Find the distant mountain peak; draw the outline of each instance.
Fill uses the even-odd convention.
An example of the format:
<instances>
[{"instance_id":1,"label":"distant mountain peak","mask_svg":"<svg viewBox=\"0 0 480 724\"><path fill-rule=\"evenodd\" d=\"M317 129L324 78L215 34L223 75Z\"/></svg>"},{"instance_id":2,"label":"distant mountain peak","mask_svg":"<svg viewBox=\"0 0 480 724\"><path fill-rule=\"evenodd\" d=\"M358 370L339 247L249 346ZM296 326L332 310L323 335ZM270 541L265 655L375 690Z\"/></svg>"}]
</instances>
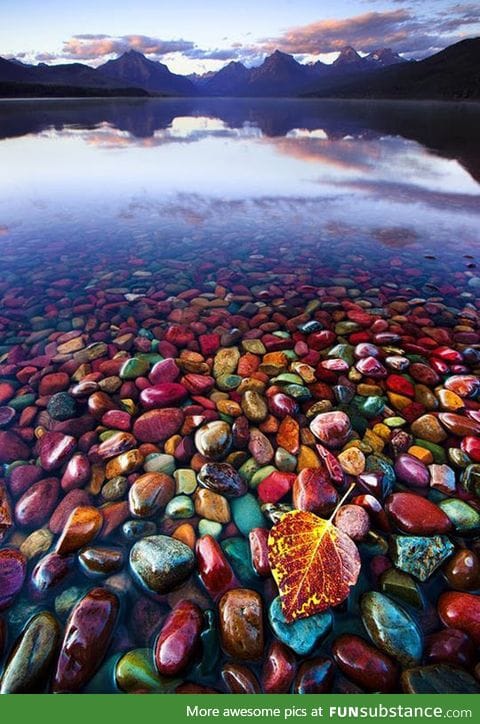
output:
<instances>
[{"instance_id":1,"label":"distant mountain peak","mask_svg":"<svg viewBox=\"0 0 480 724\"><path fill-rule=\"evenodd\" d=\"M340 52L338 56L333 63L334 66L350 64L358 64L362 62L362 58L355 49L351 46L345 46Z\"/></svg>"},{"instance_id":2,"label":"distant mountain peak","mask_svg":"<svg viewBox=\"0 0 480 724\"><path fill-rule=\"evenodd\" d=\"M371 52L366 56L365 60L370 63L373 63L378 65L387 66L403 62L406 60L397 53L390 48L380 48Z\"/></svg>"}]
</instances>

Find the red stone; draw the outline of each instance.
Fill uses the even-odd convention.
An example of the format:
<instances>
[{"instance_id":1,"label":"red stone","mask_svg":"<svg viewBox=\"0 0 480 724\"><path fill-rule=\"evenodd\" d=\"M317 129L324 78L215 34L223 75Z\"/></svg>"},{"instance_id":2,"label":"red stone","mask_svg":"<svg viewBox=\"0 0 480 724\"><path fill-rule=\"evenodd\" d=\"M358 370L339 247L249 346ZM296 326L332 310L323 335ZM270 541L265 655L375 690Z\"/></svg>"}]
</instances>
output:
<instances>
[{"instance_id":1,"label":"red stone","mask_svg":"<svg viewBox=\"0 0 480 724\"><path fill-rule=\"evenodd\" d=\"M448 533L452 527L450 519L439 507L429 500L413 493L399 492L392 495L385 501L385 509L395 526L403 532L413 535L431 535Z\"/></svg>"},{"instance_id":2,"label":"red stone","mask_svg":"<svg viewBox=\"0 0 480 724\"><path fill-rule=\"evenodd\" d=\"M74 437L58 432L46 432L40 440L38 445L40 462L41 466L47 471L51 471L60 467L68 460L76 445L76 441Z\"/></svg>"},{"instance_id":3,"label":"red stone","mask_svg":"<svg viewBox=\"0 0 480 724\"><path fill-rule=\"evenodd\" d=\"M252 565L258 575L262 577L266 577L270 575L271 571L268 555L268 541L269 531L265 528L253 528L249 534L249 540Z\"/></svg>"},{"instance_id":4,"label":"red stone","mask_svg":"<svg viewBox=\"0 0 480 724\"><path fill-rule=\"evenodd\" d=\"M458 629L469 635L476 645L480 645L480 598L476 595L468 593L448 591L441 595L438 604L438 613L445 626L452 628Z\"/></svg>"},{"instance_id":5,"label":"red stone","mask_svg":"<svg viewBox=\"0 0 480 724\"><path fill-rule=\"evenodd\" d=\"M291 473L278 471L274 471L261 481L257 488L258 498L264 503L276 503L289 493L293 485L296 478L295 473Z\"/></svg>"},{"instance_id":6,"label":"red stone","mask_svg":"<svg viewBox=\"0 0 480 724\"><path fill-rule=\"evenodd\" d=\"M384 693L390 692L395 688L399 674L399 668L395 661L377 649L359 636L351 634L344 634L337 638L333 644L332 650L335 661L340 669L347 677L367 691L374 691Z\"/></svg>"},{"instance_id":7,"label":"red stone","mask_svg":"<svg viewBox=\"0 0 480 724\"><path fill-rule=\"evenodd\" d=\"M203 623L202 613L197 605L189 601L180 601L166 618L161 631L156 641L154 654L156 667L160 674L167 676L175 676L185 669L191 662L197 648Z\"/></svg>"},{"instance_id":8,"label":"red stone","mask_svg":"<svg viewBox=\"0 0 480 724\"><path fill-rule=\"evenodd\" d=\"M15 517L17 524L21 527L33 529L39 528L47 522L56 505L60 488L58 478L45 478L33 484L21 497L17 502L15 508Z\"/></svg>"},{"instance_id":9,"label":"red stone","mask_svg":"<svg viewBox=\"0 0 480 724\"><path fill-rule=\"evenodd\" d=\"M328 473L322 468L304 468L297 476L293 484L293 502L294 508L299 510L308 511L320 516L330 515L338 500L338 495L336 489L330 484Z\"/></svg>"},{"instance_id":10,"label":"red stone","mask_svg":"<svg viewBox=\"0 0 480 724\"><path fill-rule=\"evenodd\" d=\"M425 664L446 663L468 669L474 664L476 650L472 641L468 635L462 631L452 628L448 628L427 636L425 640L424 653Z\"/></svg>"},{"instance_id":11,"label":"red stone","mask_svg":"<svg viewBox=\"0 0 480 724\"><path fill-rule=\"evenodd\" d=\"M15 433L11 431L0 431L0 463L10 463L19 460L28 460L30 456L30 449L20 437Z\"/></svg>"},{"instance_id":12,"label":"red stone","mask_svg":"<svg viewBox=\"0 0 480 724\"><path fill-rule=\"evenodd\" d=\"M141 404L145 409L164 408L179 404L187 397L188 392L184 386L175 382L168 382L164 383L160 383L152 387L148 387L141 392L140 397Z\"/></svg>"},{"instance_id":13,"label":"red stone","mask_svg":"<svg viewBox=\"0 0 480 724\"><path fill-rule=\"evenodd\" d=\"M221 598L226 591L238 587L238 583L231 567L226 559L220 546L212 536L207 535L199 538L196 544L196 553L199 576L202 582L212 599L216 601Z\"/></svg>"},{"instance_id":14,"label":"red stone","mask_svg":"<svg viewBox=\"0 0 480 724\"><path fill-rule=\"evenodd\" d=\"M281 694L289 692L297 669L297 665L295 656L289 647L274 639L269 648L263 665L261 681L264 693L269 694Z\"/></svg>"},{"instance_id":15,"label":"red stone","mask_svg":"<svg viewBox=\"0 0 480 724\"><path fill-rule=\"evenodd\" d=\"M148 411L141 415L135 422L133 428L133 434L142 442L157 442L166 440L177 432L180 428L183 422L183 412L175 408L165 408Z\"/></svg>"}]
</instances>

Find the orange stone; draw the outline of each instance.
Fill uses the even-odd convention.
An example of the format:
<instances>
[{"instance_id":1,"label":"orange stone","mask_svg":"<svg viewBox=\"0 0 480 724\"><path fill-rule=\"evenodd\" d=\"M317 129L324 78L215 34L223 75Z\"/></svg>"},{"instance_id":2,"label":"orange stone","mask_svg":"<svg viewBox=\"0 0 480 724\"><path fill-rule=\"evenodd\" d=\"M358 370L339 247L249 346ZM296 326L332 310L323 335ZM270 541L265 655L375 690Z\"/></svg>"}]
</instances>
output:
<instances>
[{"instance_id":1,"label":"orange stone","mask_svg":"<svg viewBox=\"0 0 480 724\"><path fill-rule=\"evenodd\" d=\"M298 422L293 418L287 415L281 422L278 430L276 439L277 441L277 445L284 448L288 452L295 455L299 452L300 446L300 428Z\"/></svg>"},{"instance_id":2,"label":"orange stone","mask_svg":"<svg viewBox=\"0 0 480 724\"><path fill-rule=\"evenodd\" d=\"M92 506L79 506L73 510L66 522L56 547L56 552L60 555L66 555L70 553L75 552L94 539L102 527L103 521L103 517L100 511Z\"/></svg>"}]
</instances>

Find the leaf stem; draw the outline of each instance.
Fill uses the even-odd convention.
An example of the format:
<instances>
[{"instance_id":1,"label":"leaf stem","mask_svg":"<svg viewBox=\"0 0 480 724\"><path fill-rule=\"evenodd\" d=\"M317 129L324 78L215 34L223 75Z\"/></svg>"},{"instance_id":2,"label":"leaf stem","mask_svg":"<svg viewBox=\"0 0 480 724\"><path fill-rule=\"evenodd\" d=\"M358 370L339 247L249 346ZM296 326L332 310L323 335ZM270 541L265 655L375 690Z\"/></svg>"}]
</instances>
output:
<instances>
[{"instance_id":1,"label":"leaf stem","mask_svg":"<svg viewBox=\"0 0 480 724\"><path fill-rule=\"evenodd\" d=\"M328 520L329 523L332 523L333 519L335 516L337 512L345 500L354 488L356 484L355 482L352 482L348 489L337 504L333 512Z\"/></svg>"}]
</instances>

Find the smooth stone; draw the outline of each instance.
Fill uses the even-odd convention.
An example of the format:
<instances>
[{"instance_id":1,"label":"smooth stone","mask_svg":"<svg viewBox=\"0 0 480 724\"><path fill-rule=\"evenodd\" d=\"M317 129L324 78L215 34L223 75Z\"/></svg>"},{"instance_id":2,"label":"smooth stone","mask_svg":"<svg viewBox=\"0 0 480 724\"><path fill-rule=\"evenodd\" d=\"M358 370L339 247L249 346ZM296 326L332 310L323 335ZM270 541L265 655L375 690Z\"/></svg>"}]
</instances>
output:
<instances>
[{"instance_id":1,"label":"smooth stone","mask_svg":"<svg viewBox=\"0 0 480 724\"><path fill-rule=\"evenodd\" d=\"M267 528L258 527L251 530L249 534L249 541L251 562L256 574L262 577L270 576L271 570L268 554L268 542L269 532Z\"/></svg>"},{"instance_id":2,"label":"smooth stone","mask_svg":"<svg viewBox=\"0 0 480 724\"><path fill-rule=\"evenodd\" d=\"M407 453L403 453L396 458L394 469L395 469L395 473L399 479L406 484L415 487L428 487L430 479L428 468L417 458Z\"/></svg>"},{"instance_id":3,"label":"smooth stone","mask_svg":"<svg viewBox=\"0 0 480 724\"><path fill-rule=\"evenodd\" d=\"M334 665L330 658L318 657L311 660L303 662L299 669L294 682L293 692L297 694L322 694L330 692L332 686L334 674Z\"/></svg>"},{"instance_id":4,"label":"smooth stone","mask_svg":"<svg viewBox=\"0 0 480 724\"><path fill-rule=\"evenodd\" d=\"M47 471L55 470L62 466L70 457L76 446L76 441L74 437L58 432L46 432L39 442L39 457L41 466Z\"/></svg>"},{"instance_id":5,"label":"smooth stone","mask_svg":"<svg viewBox=\"0 0 480 724\"><path fill-rule=\"evenodd\" d=\"M443 624L448 627L458 629L469 635L476 645L480 645L480 599L477 595L463 592L448 591L440 595L438 603L438 613Z\"/></svg>"},{"instance_id":6,"label":"smooth stone","mask_svg":"<svg viewBox=\"0 0 480 724\"><path fill-rule=\"evenodd\" d=\"M79 554L78 558L81 568L87 575L96 576L103 576L110 575L117 572L123 568L124 560L124 554L122 549L111 547L89 547L82 550Z\"/></svg>"},{"instance_id":7,"label":"smooth stone","mask_svg":"<svg viewBox=\"0 0 480 724\"><path fill-rule=\"evenodd\" d=\"M62 531L72 511L79 506L88 506L91 502L91 497L84 489L75 489L68 492L58 505L52 514L48 526L52 533L56 535Z\"/></svg>"},{"instance_id":8,"label":"smooth stone","mask_svg":"<svg viewBox=\"0 0 480 724\"><path fill-rule=\"evenodd\" d=\"M310 429L320 442L330 448L338 448L345 444L351 433L351 425L350 420L344 412L338 411L322 413L316 416L310 423Z\"/></svg>"},{"instance_id":9,"label":"smooth stone","mask_svg":"<svg viewBox=\"0 0 480 724\"><path fill-rule=\"evenodd\" d=\"M203 585L212 599L216 601L224 595L227 591L238 587L238 582L233 570L220 545L211 535L204 535L196 541L196 555L199 577Z\"/></svg>"},{"instance_id":10,"label":"smooth stone","mask_svg":"<svg viewBox=\"0 0 480 724\"><path fill-rule=\"evenodd\" d=\"M291 623L287 622L282 611L280 597L276 597L271 604L269 611L269 619L270 625L275 635L280 641L291 649L300 656L307 656L315 649L317 645L327 634L331 628L333 620L332 614L330 610L303 619L299 619Z\"/></svg>"},{"instance_id":11,"label":"smooth stone","mask_svg":"<svg viewBox=\"0 0 480 724\"><path fill-rule=\"evenodd\" d=\"M290 491L296 479L295 473L284 472L273 470L260 482L257 488L257 494L262 503L276 503L287 495Z\"/></svg>"},{"instance_id":12,"label":"smooth stone","mask_svg":"<svg viewBox=\"0 0 480 724\"><path fill-rule=\"evenodd\" d=\"M190 497L186 495L177 495L169 501L165 508L165 514L168 518L177 519L187 519L193 517L195 510L194 503Z\"/></svg>"},{"instance_id":13,"label":"smooth stone","mask_svg":"<svg viewBox=\"0 0 480 724\"><path fill-rule=\"evenodd\" d=\"M453 413L445 412L447 413L439 413L438 417L442 425L450 432L455 435L460 437L473 436L480 436L480 423L470 418Z\"/></svg>"},{"instance_id":14,"label":"smooth stone","mask_svg":"<svg viewBox=\"0 0 480 724\"><path fill-rule=\"evenodd\" d=\"M58 478L45 478L33 484L21 497L17 502L15 506L15 520L19 526L27 529L38 528L45 524L49 519L56 506L60 488Z\"/></svg>"},{"instance_id":15,"label":"smooth stone","mask_svg":"<svg viewBox=\"0 0 480 724\"><path fill-rule=\"evenodd\" d=\"M229 424L221 420L217 420L206 424L198 429L195 434L195 445L199 453L208 459L217 460L223 459L229 453L232 443L232 432Z\"/></svg>"},{"instance_id":16,"label":"smooth stone","mask_svg":"<svg viewBox=\"0 0 480 724\"><path fill-rule=\"evenodd\" d=\"M335 516L334 522L336 527L348 535L353 541L361 541L366 537L370 529L370 519L366 510L360 506L347 504L340 507Z\"/></svg>"},{"instance_id":17,"label":"smooth stone","mask_svg":"<svg viewBox=\"0 0 480 724\"><path fill-rule=\"evenodd\" d=\"M338 501L338 493L331 483L329 474L324 467L317 468L304 468L297 476L294 482L292 492L294 508L300 510L311 512L322 517L327 516L333 511Z\"/></svg>"},{"instance_id":18,"label":"smooth stone","mask_svg":"<svg viewBox=\"0 0 480 724\"><path fill-rule=\"evenodd\" d=\"M203 625L203 617L200 608L195 604L189 601L181 601L172 610L165 620L159 635L155 643L154 654L157 671L162 675L169 676L175 676L181 672L190 664L198 646L200 633Z\"/></svg>"},{"instance_id":19,"label":"smooth stone","mask_svg":"<svg viewBox=\"0 0 480 724\"><path fill-rule=\"evenodd\" d=\"M186 468L178 468L173 474L176 485L176 494L185 494L190 495L197 489L197 476L194 470Z\"/></svg>"},{"instance_id":20,"label":"smooth stone","mask_svg":"<svg viewBox=\"0 0 480 724\"><path fill-rule=\"evenodd\" d=\"M273 460L274 454L274 450L268 438L257 428L251 428L250 432L250 436L248 444L248 450L255 460L260 466L264 466L268 464Z\"/></svg>"},{"instance_id":21,"label":"smooth stone","mask_svg":"<svg viewBox=\"0 0 480 724\"><path fill-rule=\"evenodd\" d=\"M344 674L355 683L367 691L387 693L395 689L399 674L399 668L394 660L377 649L359 636L350 634L343 634L334 641L332 651L335 662Z\"/></svg>"},{"instance_id":22,"label":"smooth stone","mask_svg":"<svg viewBox=\"0 0 480 724\"><path fill-rule=\"evenodd\" d=\"M289 692L295 676L297 668L297 664L295 656L289 648L279 641L273 640L268 650L263 664L261 680L264 693L269 694L283 694Z\"/></svg>"},{"instance_id":23,"label":"smooth stone","mask_svg":"<svg viewBox=\"0 0 480 724\"><path fill-rule=\"evenodd\" d=\"M198 527L198 532L200 536L210 535L216 539L220 538L223 530L223 526L221 523L203 518L199 520Z\"/></svg>"},{"instance_id":24,"label":"smooth stone","mask_svg":"<svg viewBox=\"0 0 480 724\"><path fill-rule=\"evenodd\" d=\"M0 430L0 463L10 463L16 460L28 460L31 455L29 447L17 434L12 431L6 431Z\"/></svg>"},{"instance_id":25,"label":"smooth stone","mask_svg":"<svg viewBox=\"0 0 480 724\"><path fill-rule=\"evenodd\" d=\"M96 453L103 461L115 457L136 447L137 446L137 442L134 436L131 433L119 431L111 435L98 446Z\"/></svg>"},{"instance_id":26,"label":"smooth stone","mask_svg":"<svg viewBox=\"0 0 480 724\"><path fill-rule=\"evenodd\" d=\"M26 464L22 464L12 468L8 475L8 487L11 494L15 497L20 496L29 489L31 485L35 483L44 476L44 470L39 466Z\"/></svg>"},{"instance_id":27,"label":"smooth stone","mask_svg":"<svg viewBox=\"0 0 480 724\"><path fill-rule=\"evenodd\" d=\"M480 512L464 501L456 498L451 498L439 502L438 506L447 516L453 525L457 533L472 534L477 533L480 526Z\"/></svg>"},{"instance_id":28,"label":"smooth stone","mask_svg":"<svg viewBox=\"0 0 480 724\"><path fill-rule=\"evenodd\" d=\"M114 501L122 499L125 495L128 489L128 481L126 477L119 475L106 482L104 486L102 487L101 492L103 499L107 501Z\"/></svg>"},{"instance_id":29,"label":"smooth stone","mask_svg":"<svg viewBox=\"0 0 480 724\"><path fill-rule=\"evenodd\" d=\"M173 408L161 408L147 411L138 417L134 423L133 428L133 433L136 438L142 442L152 442L150 443L162 442L178 432L183 423L184 414L181 409Z\"/></svg>"},{"instance_id":30,"label":"smooth stone","mask_svg":"<svg viewBox=\"0 0 480 724\"><path fill-rule=\"evenodd\" d=\"M156 534L157 530L157 526L155 522L143 520L129 520L122 525L122 532L125 538L129 541L133 541Z\"/></svg>"},{"instance_id":31,"label":"smooth stone","mask_svg":"<svg viewBox=\"0 0 480 724\"><path fill-rule=\"evenodd\" d=\"M431 576L453 552L454 546L446 536L437 535L429 537L419 536L407 536L393 535L390 542L391 556L393 562L396 567L423 582Z\"/></svg>"},{"instance_id":32,"label":"smooth stone","mask_svg":"<svg viewBox=\"0 0 480 724\"><path fill-rule=\"evenodd\" d=\"M146 517L150 517L164 509L167 504L174 496L175 486L174 480L170 476L163 473L155 472L147 472L137 478L130 488L128 497L129 501L129 508L132 515L141 518Z\"/></svg>"},{"instance_id":33,"label":"smooth stone","mask_svg":"<svg viewBox=\"0 0 480 724\"><path fill-rule=\"evenodd\" d=\"M0 611L10 605L23 586L26 575L26 559L24 555L18 551L13 549L5 548L0 550Z\"/></svg>"},{"instance_id":34,"label":"smooth stone","mask_svg":"<svg viewBox=\"0 0 480 724\"><path fill-rule=\"evenodd\" d=\"M153 453L145 458L143 467L145 472L163 473L167 475L174 475L176 464L174 456L166 453Z\"/></svg>"},{"instance_id":35,"label":"smooth stone","mask_svg":"<svg viewBox=\"0 0 480 724\"><path fill-rule=\"evenodd\" d=\"M237 588L226 592L221 599L219 605L220 636L222 648L228 655L241 660L257 660L262 658L264 646L263 615L263 604L261 596L255 591L247 589Z\"/></svg>"},{"instance_id":36,"label":"smooth stone","mask_svg":"<svg viewBox=\"0 0 480 724\"><path fill-rule=\"evenodd\" d=\"M175 382L159 383L152 387L145 388L140 394L140 401L144 409L148 409L172 407L178 405L184 401L188 395L187 389L181 384Z\"/></svg>"},{"instance_id":37,"label":"smooth stone","mask_svg":"<svg viewBox=\"0 0 480 724\"><path fill-rule=\"evenodd\" d=\"M261 527L265 524L265 519L255 496L248 492L247 494L239 498L232 499L230 504L233 521L242 534L246 537L253 528Z\"/></svg>"},{"instance_id":38,"label":"smooth stone","mask_svg":"<svg viewBox=\"0 0 480 724\"><path fill-rule=\"evenodd\" d=\"M195 558L193 552L188 546L177 540L163 535L145 537L134 544L130 553L130 566L135 579L148 593L159 594L168 593L187 579L192 572L195 564Z\"/></svg>"},{"instance_id":39,"label":"smooth stone","mask_svg":"<svg viewBox=\"0 0 480 724\"><path fill-rule=\"evenodd\" d=\"M436 444L443 442L447 436L444 429L440 424L437 418L431 414L425 414L413 421L411 425L411 431L414 436Z\"/></svg>"},{"instance_id":40,"label":"smooth stone","mask_svg":"<svg viewBox=\"0 0 480 724\"><path fill-rule=\"evenodd\" d=\"M108 480L120 476L125 476L137 470L142 465L144 458L138 449L133 449L119 455L113 459L109 460L105 468L105 476Z\"/></svg>"},{"instance_id":41,"label":"smooth stone","mask_svg":"<svg viewBox=\"0 0 480 724\"><path fill-rule=\"evenodd\" d=\"M67 693L80 691L93 675L102 662L111 640L119 610L119 602L117 596L111 592L101 588L97 588L92 590L76 604L71 613L67 622L63 641L52 686L53 693Z\"/></svg>"},{"instance_id":42,"label":"smooth stone","mask_svg":"<svg viewBox=\"0 0 480 724\"><path fill-rule=\"evenodd\" d=\"M457 629L447 628L436 632L428 636L425 640L424 660L426 664L441 663L445 663L468 669L472 667L476 659L476 648L470 637L465 633Z\"/></svg>"},{"instance_id":43,"label":"smooth stone","mask_svg":"<svg viewBox=\"0 0 480 724\"><path fill-rule=\"evenodd\" d=\"M258 583L258 579L252 567L250 559L250 551L248 543L246 539L242 537L232 537L223 540L220 545L226 556L237 578L245 587L253 585L254 586Z\"/></svg>"},{"instance_id":44,"label":"smooth stone","mask_svg":"<svg viewBox=\"0 0 480 724\"><path fill-rule=\"evenodd\" d=\"M67 492L73 489L83 487L90 480L91 472L91 466L87 457L84 453L80 452L74 454L70 459L61 478L61 487L63 491Z\"/></svg>"},{"instance_id":45,"label":"smooth stone","mask_svg":"<svg viewBox=\"0 0 480 724\"><path fill-rule=\"evenodd\" d=\"M150 366L147 359L134 357L126 360L120 369L119 374L120 378L124 380L132 380L145 375L148 371Z\"/></svg>"},{"instance_id":46,"label":"smooth stone","mask_svg":"<svg viewBox=\"0 0 480 724\"><path fill-rule=\"evenodd\" d=\"M47 611L43 611L30 620L15 645L6 663L1 683L0 694L42 693L55 661L61 634L60 625L53 615Z\"/></svg>"},{"instance_id":47,"label":"smooth stone","mask_svg":"<svg viewBox=\"0 0 480 724\"><path fill-rule=\"evenodd\" d=\"M226 498L208 489L199 489L195 495L194 499L195 505L195 511L197 515L206 520L200 521L199 526L203 521L201 535L205 533L205 524L210 523L215 523L220 525L219 533L222 530L221 525L230 522L231 517L229 504Z\"/></svg>"},{"instance_id":48,"label":"smooth stone","mask_svg":"<svg viewBox=\"0 0 480 724\"><path fill-rule=\"evenodd\" d=\"M476 694L480 693L480 684L476 681L472 675L461 669L445 664L435 664L430 666L417 667L404 671L401 678L403 691L408 694Z\"/></svg>"},{"instance_id":49,"label":"smooth stone","mask_svg":"<svg viewBox=\"0 0 480 724\"><path fill-rule=\"evenodd\" d=\"M397 528L403 532L415 535L431 535L448 533L452 527L450 520L446 514L436 505L427 499L413 493L402 492L391 495L385 502L385 510Z\"/></svg>"},{"instance_id":50,"label":"smooth stone","mask_svg":"<svg viewBox=\"0 0 480 724\"><path fill-rule=\"evenodd\" d=\"M47 528L41 528L31 533L23 542L20 546L20 552L30 560L42 553L46 553L49 549L53 540L53 535Z\"/></svg>"},{"instance_id":51,"label":"smooth stone","mask_svg":"<svg viewBox=\"0 0 480 724\"><path fill-rule=\"evenodd\" d=\"M356 476L360 475L364 472L366 463L365 456L361 450L355 447L351 447L341 452L338 456L338 461L344 472L350 475Z\"/></svg>"},{"instance_id":52,"label":"smooth stone","mask_svg":"<svg viewBox=\"0 0 480 724\"><path fill-rule=\"evenodd\" d=\"M197 477L199 484L208 489L214 492L227 497L239 497L245 494L248 489L247 483L233 466L227 463L220 463L207 463L203 465Z\"/></svg>"},{"instance_id":53,"label":"smooth stone","mask_svg":"<svg viewBox=\"0 0 480 724\"><path fill-rule=\"evenodd\" d=\"M464 548L456 551L452 557L448 560L443 569L443 572L451 588L462 591L474 590L480 587L480 559L475 551Z\"/></svg>"},{"instance_id":54,"label":"smooth stone","mask_svg":"<svg viewBox=\"0 0 480 724\"><path fill-rule=\"evenodd\" d=\"M369 591L362 596L360 603L362 621L372 641L381 651L400 663L404 666L410 666L420 661L423 649L422 635L414 619L401 607L385 595L374 591Z\"/></svg>"},{"instance_id":55,"label":"smooth stone","mask_svg":"<svg viewBox=\"0 0 480 724\"><path fill-rule=\"evenodd\" d=\"M406 604L420 610L424 607L424 601L420 587L414 580L413 577L402 571L392 567L384 571L380 576L379 587L380 591L402 604Z\"/></svg>"},{"instance_id":56,"label":"smooth stone","mask_svg":"<svg viewBox=\"0 0 480 724\"><path fill-rule=\"evenodd\" d=\"M167 382L175 382L180 373L180 369L173 358L166 358L155 363L149 374L149 380L154 385Z\"/></svg>"},{"instance_id":57,"label":"smooth stone","mask_svg":"<svg viewBox=\"0 0 480 724\"><path fill-rule=\"evenodd\" d=\"M32 596L36 599L40 599L48 595L52 589L64 580L73 569L74 559L74 555L62 556L55 552L50 552L39 560L34 569L31 575L30 586L32 592Z\"/></svg>"},{"instance_id":58,"label":"smooth stone","mask_svg":"<svg viewBox=\"0 0 480 724\"><path fill-rule=\"evenodd\" d=\"M173 693L180 680L162 676L155 670L153 653L152 649L142 648L144 649L134 649L124 654L117 662L114 675L116 684L120 690L128 694L160 694Z\"/></svg>"},{"instance_id":59,"label":"smooth stone","mask_svg":"<svg viewBox=\"0 0 480 724\"><path fill-rule=\"evenodd\" d=\"M72 511L66 523L56 546L56 553L62 556L75 552L93 540L100 531L103 524L103 517L100 511L92 506L79 506Z\"/></svg>"},{"instance_id":60,"label":"smooth stone","mask_svg":"<svg viewBox=\"0 0 480 724\"><path fill-rule=\"evenodd\" d=\"M228 692L234 694L260 694L261 690L258 681L252 671L247 667L243 665L232 662L224 664L221 671L221 678Z\"/></svg>"},{"instance_id":61,"label":"smooth stone","mask_svg":"<svg viewBox=\"0 0 480 724\"><path fill-rule=\"evenodd\" d=\"M246 390L242 398L241 404L242 410L247 419L255 423L259 423L266 419L268 412L266 401L259 393L254 390Z\"/></svg>"}]
</instances>

